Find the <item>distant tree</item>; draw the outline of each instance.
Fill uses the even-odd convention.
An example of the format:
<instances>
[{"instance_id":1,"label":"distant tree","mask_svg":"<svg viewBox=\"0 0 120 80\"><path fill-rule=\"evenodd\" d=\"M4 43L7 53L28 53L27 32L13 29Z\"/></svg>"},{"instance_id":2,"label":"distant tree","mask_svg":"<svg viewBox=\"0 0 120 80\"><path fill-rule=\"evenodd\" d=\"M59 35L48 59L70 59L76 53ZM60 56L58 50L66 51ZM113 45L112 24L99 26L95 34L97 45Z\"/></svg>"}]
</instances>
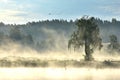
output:
<instances>
[{"instance_id":1,"label":"distant tree","mask_svg":"<svg viewBox=\"0 0 120 80\"><path fill-rule=\"evenodd\" d=\"M27 41L23 41L28 44L29 44L29 45L34 43L34 41L32 35L28 34L30 35L25 36L25 38L23 38Z\"/></svg>"},{"instance_id":2,"label":"distant tree","mask_svg":"<svg viewBox=\"0 0 120 80\"><path fill-rule=\"evenodd\" d=\"M71 20L70 19L70 23L73 23L75 21Z\"/></svg>"},{"instance_id":3,"label":"distant tree","mask_svg":"<svg viewBox=\"0 0 120 80\"><path fill-rule=\"evenodd\" d=\"M4 26L6 25L2 22L0 22L0 26Z\"/></svg>"},{"instance_id":4,"label":"distant tree","mask_svg":"<svg viewBox=\"0 0 120 80\"><path fill-rule=\"evenodd\" d=\"M0 46L3 42L4 36L5 36L3 32L0 32Z\"/></svg>"},{"instance_id":5,"label":"distant tree","mask_svg":"<svg viewBox=\"0 0 120 80\"><path fill-rule=\"evenodd\" d=\"M112 23L116 23L117 22L116 18L112 18Z\"/></svg>"},{"instance_id":6,"label":"distant tree","mask_svg":"<svg viewBox=\"0 0 120 80\"><path fill-rule=\"evenodd\" d=\"M18 27L13 27L10 32L10 38L15 41L17 41L22 40L22 36L20 31Z\"/></svg>"},{"instance_id":7,"label":"distant tree","mask_svg":"<svg viewBox=\"0 0 120 80\"><path fill-rule=\"evenodd\" d=\"M110 40L110 44L108 45L108 49L110 49L116 51L120 50L120 44L119 43L116 35L111 35L109 36Z\"/></svg>"},{"instance_id":8,"label":"distant tree","mask_svg":"<svg viewBox=\"0 0 120 80\"><path fill-rule=\"evenodd\" d=\"M68 43L68 48L72 48L71 47L75 49L75 50L80 48L80 47L84 45L85 47L85 60L88 61L94 60L93 56L92 58L92 53L93 53L95 48L97 48L101 49L102 45L101 44L102 40L99 35L99 29L95 22L93 21L95 20L94 17L89 17L91 18L87 17L82 17L81 19L77 20L76 24L77 26L77 30L74 32L73 33L71 36L71 38Z\"/></svg>"}]
</instances>

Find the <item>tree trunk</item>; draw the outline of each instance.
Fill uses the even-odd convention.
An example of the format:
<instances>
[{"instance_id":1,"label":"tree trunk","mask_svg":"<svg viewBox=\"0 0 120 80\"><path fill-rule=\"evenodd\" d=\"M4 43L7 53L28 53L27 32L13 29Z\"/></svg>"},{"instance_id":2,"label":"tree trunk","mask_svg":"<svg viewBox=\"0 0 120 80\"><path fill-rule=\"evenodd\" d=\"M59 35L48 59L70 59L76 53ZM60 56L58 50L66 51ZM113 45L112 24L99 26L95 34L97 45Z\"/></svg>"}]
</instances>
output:
<instances>
[{"instance_id":1,"label":"tree trunk","mask_svg":"<svg viewBox=\"0 0 120 80\"><path fill-rule=\"evenodd\" d=\"M91 48L90 50L90 44L88 40L85 40L85 60L88 61L92 61L93 60L92 53L93 52Z\"/></svg>"}]
</instances>

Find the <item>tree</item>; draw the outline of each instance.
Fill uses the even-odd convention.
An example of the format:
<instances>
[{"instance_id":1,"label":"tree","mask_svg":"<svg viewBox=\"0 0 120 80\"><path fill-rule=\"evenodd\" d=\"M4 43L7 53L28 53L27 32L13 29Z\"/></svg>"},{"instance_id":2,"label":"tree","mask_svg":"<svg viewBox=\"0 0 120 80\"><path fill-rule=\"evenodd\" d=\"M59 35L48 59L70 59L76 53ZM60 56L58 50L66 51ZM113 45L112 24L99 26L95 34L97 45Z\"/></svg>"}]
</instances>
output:
<instances>
[{"instance_id":1,"label":"tree","mask_svg":"<svg viewBox=\"0 0 120 80\"><path fill-rule=\"evenodd\" d=\"M116 18L112 18L112 23L116 23L117 22Z\"/></svg>"},{"instance_id":2,"label":"tree","mask_svg":"<svg viewBox=\"0 0 120 80\"><path fill-rule=\"evenodd\" d=\"M3 26L4 26L6 25L2 22L0 22L0 27Z\"/></svg>"},{"instance_id":3,"label":"tree","mask_svg":"<svg viewBox=\"0 0 120 80\"><path fill-rule=\"evenodd\" d=\"M10 38L15 41L19 41L22 40L22 35L19 28L17 27L13 27L10 32Z\"/></svg>"},{"instance_id":4,"label":"tree","mask_svg":"<svg viewBox=\"0 0 120 80\"><path fill-rule=\"evenodd\" d=\"M94 21L96 19L93 17L85 17L87 16L83 17L80 19L76 21L77 28L73 33L71 36L71 38L68 43L68 48L74 48L75 50L81 48L84 44L85 48L85 56L84 56L86 61L90 61L95 59L92 57L92 55L93 51L94 53L94 49L99 48L97 49L101 49L102 45L101 46L102 40L100 37L99 33L99 29L97 25L96 25Z\"/></svg>"},{"instance_id":5,"label":"tree","mask_svg":"<svg viewBox=\"0 0 120 80\"><path fill-rule=\"evenodd\" d=\"M108 49L111 49L113 51L119 51L120 49L120 44L119 43L116 35L111 35L109 36L110 40L110 44L108 45Z\"/></svg>"}]
</instances>

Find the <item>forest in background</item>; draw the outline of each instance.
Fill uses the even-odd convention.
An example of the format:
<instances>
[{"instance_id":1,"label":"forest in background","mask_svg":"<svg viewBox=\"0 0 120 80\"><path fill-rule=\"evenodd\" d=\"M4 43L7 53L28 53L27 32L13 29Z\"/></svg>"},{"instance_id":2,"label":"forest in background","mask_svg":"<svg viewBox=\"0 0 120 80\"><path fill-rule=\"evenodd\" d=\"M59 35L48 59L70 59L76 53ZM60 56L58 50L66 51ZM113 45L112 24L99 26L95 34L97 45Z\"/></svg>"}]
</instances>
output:
<instances>
[{"instance_id":1,"label":"forest in background","mask_svg":"<svg viewBox=\"0 0 120 80\"><path fill-rule=\"evenodd\" d=\"M68 41L72 33L76 28L76 24L77 18L75 21L71 20L69 21L65 20L61 20L55 19L53 20L49 20L34 22L29 22L25 24L5 24L2 22L0 22L0 46L9 46L10 43L15 43L20 44L20 45L25 47L29 47L38 51L39 52L47 51L48 50L52 51L56 50L60 51L66 49L67 49ZM109 37L111 35L116 35L119 42L120 38L119 36L120 34L120 21L119 21L114 18L110 21L106 20L102 20L98 18L95 18L95 21L98 26L100 29L100 34L102 38L103 43L108 43L110 42Z\"/></svg>"},{"instance_id":2,"label":"forest in background","mask_svg":"<svg viewBox=\"0 0 120 80\"><path fill-rule=\"evenodd\" d=\"M100 38L101 36L103 46L102 51L95 51L94 55L95 60L86 63L83 59L84 53L84 51L80 50L77 54L73 52L75 54L71 54L71 49L68 53L68 42L71 37L72 34L77 28L76 22L80 19L76 19L75 21L71 20L70 21L64 20L59 20L57 19L53 20L49 20L34 22L29 22L25 24L5 24L2 22L0 22L0 54L1 58L0 59L0 66L3 67L45 67L52 66L65 67L65 68L69 66L78 67L86 67L105 68L107 67L112 68L116 68L120 67L120 63L118 53L119 55L120 47L120 43L119 45L120 36L119 38L120 32L119 33L120 27L120 21L119 21L114 18L110 21L106 20L102 20L98 18L95 18L95 22L98 26L100 30ZM40 55L38 53L45 53ZM112 49L111 47L112 45Z\"/></svg>"}]
</instances>

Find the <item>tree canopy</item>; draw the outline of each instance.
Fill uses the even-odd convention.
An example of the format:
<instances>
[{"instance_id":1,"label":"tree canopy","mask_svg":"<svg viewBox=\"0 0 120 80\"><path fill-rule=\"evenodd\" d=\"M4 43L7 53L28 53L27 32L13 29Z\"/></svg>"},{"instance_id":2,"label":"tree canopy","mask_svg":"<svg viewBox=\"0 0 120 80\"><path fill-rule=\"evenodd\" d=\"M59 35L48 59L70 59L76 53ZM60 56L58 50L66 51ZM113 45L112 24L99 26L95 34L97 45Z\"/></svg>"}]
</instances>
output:
<instances>
[{"instance_id":1,"label":"tree canopy","mask_svg":"<svg viewBox=\"0 0 120 80\"><path fill-rule=\"evenodd\" d=\"M86 53L85 57L85 61L86 60L90 61L88 60L93 60L92 54L94 50L94 49L98 48L101 49L102 45L101 46L102 39L100 37L99 32L99 28L96 24L95 22L95 18L94 17L90 17L90 19L87 15L87 17L83 17L76 22L77 28L73 33L71 36L71 38L68 43L68 48L74 48L75 50L80 48L80 47L84 45L85 47L85 55Z\"/></svg>"},{"instance_id":2,"label":"tree canopy","mask_svg":"<svg viewBox=\"0 0 120 80\"><path fill-rule=\"evenodd\" d=\"M119 52L120 50L120 45L116 35L111 35L109 36L110 40L110 44L108 45L108 49L110 49L110 52L117 51Z\"/></svg>"}]
</instances>

